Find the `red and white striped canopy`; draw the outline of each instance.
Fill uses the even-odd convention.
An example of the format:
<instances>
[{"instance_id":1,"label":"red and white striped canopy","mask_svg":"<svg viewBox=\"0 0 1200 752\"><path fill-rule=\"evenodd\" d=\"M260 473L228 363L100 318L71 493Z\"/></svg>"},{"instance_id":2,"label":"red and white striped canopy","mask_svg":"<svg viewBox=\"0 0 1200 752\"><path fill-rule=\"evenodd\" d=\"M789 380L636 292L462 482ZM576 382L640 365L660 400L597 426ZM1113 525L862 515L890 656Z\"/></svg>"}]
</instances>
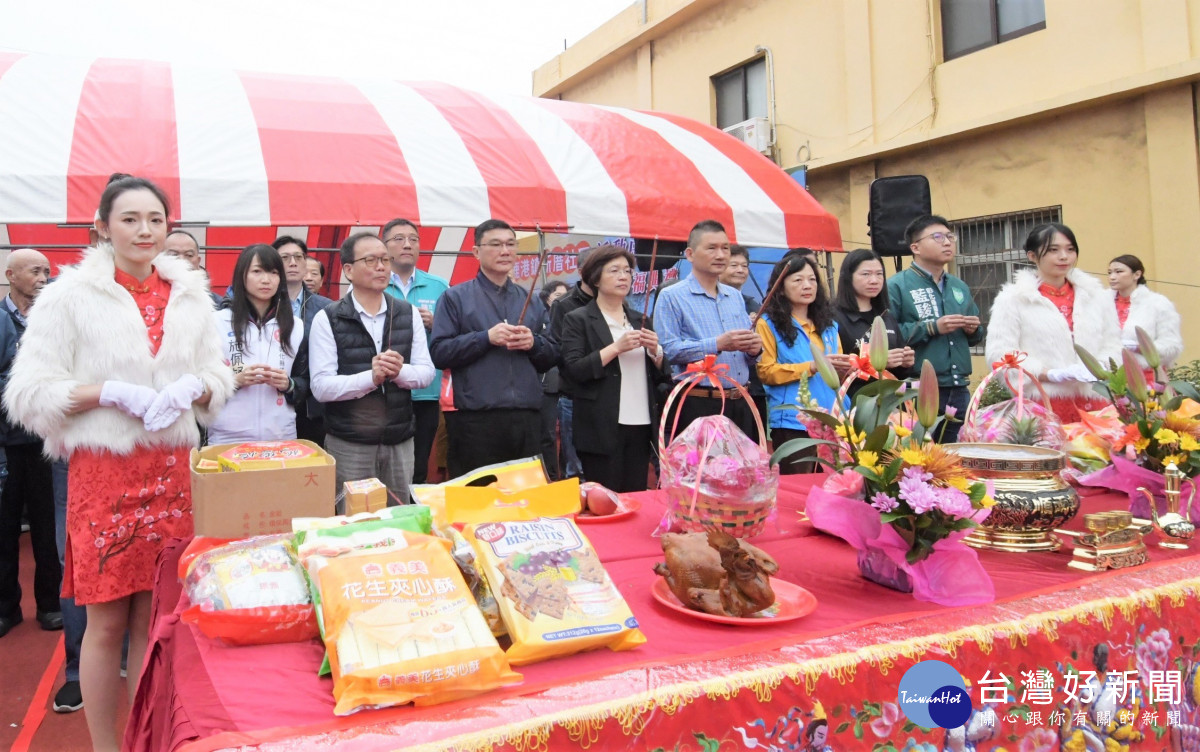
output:
<instances>
[{"instance_id":1,"label":"red and white striped canopy","mask_svg":"<svg viewBox=\"0 0 1200 752\"><path fill-rule=\"evenodd\" d=\"M399 215L426 227L469 227L494 216L523 229L681 240L696 221L710 217L724 223L735 241L751 246L841 249L838 222L781 169L737 140L709 126L674 115L515 96L485 95L441 83L295 76L235 71L147 61L77 58L0 52L0 223L90 223L109 173L120 171L152 178L174 199L173 219L213 226L377 226Z\"/></svg>"}]
</instances>

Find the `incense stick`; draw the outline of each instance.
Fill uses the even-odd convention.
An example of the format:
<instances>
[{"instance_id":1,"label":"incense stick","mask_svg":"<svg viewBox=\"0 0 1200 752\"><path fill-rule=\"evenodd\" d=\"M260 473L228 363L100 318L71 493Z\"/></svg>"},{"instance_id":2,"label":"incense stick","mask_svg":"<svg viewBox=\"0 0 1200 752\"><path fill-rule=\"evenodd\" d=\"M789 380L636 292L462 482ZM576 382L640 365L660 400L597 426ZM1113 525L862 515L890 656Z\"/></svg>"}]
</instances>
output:
<instances>
[{"instance_id":1,"label":"incense stick","mask_svg":"<svg viewBox=\"0 0 1200 752\"><path fill-rule=\"evenodd\" d=\"M764 310L771 298L777 290L780 285L788 275L785 270L781 270L781 273L764 298L760 307L754 317L755 321L762 316Z\"/></svg>"},{"instance_id":2,"label":"incense stick","mask_svg":"<svg viewBox=\"0 0 1200 752\"><path fill-rule=\"evenodd\" d=\"M539 258L539 262L524 304L517 321L516 326L521 326L525 315L532 299L538 278L541 274L545 260L548 254L548 249L543 248Z\"/></svg>"},{"instance_id":3,"label":"incense stick","mask_svg":"<svg viewBox=\"0 0 1200 752\"><path fill-rule=\"evenodd\" d=\"M643 308L643 314L642 329L646 329L649 304L651 295L650 284L653 278L655 271L655 265L658 242L658 237L656 236L653 243L650 259L650 267L647 276L647 283Z\"/></svg>"}]
</instances>

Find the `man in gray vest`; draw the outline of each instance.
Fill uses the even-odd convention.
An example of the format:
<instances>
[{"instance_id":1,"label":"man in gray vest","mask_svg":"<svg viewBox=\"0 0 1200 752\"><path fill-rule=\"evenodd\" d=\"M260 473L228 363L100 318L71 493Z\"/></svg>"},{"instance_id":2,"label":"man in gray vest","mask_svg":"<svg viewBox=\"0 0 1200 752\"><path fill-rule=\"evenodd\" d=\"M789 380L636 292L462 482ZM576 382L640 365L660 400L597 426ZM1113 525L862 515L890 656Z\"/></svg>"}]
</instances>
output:
<instances>
[{"instance_id":1,"label":"man in gray vest","mask_svg":"<svg viewBox=\"0 0 1200 752\"><path fill-rule=\"evenodd\" d=\"M384 293L390 274L390 257L384 244L375 234L361 233L351 235L340 247L343 275L353 285L349 295L315 315L308 343L311 393L325 406L325 448L336 460L336 478L339 489L345 481L376 477L389 488L392 503L407 503L414 464L413 437L415 430L411 391L429 385L436 374L427 347L425 329L417 308Z\"/></svg>"}]
</instances>

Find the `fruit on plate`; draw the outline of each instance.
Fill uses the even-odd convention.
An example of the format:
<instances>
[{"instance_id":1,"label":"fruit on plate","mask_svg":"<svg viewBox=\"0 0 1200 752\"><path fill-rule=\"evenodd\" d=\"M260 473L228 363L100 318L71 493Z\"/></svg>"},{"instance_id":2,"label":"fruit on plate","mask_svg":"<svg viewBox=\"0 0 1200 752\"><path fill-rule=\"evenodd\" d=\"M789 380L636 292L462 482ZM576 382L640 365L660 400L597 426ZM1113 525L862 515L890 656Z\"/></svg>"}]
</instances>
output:
<instances>
[{"instance_id":1,"label":"fruit on plate","mask_svg":"<svg viewBox=\"0 0 1200 752\"><path fill-rule=\"evenodd\" d=\"M619 498L617 494L598 483L592 482L585 482L580 484L581 505L581 511L590 513L597 516L606 516L614 514L620 511Z\"/></svg>"},{"instance_id":2,"label":"fruit on plate","mask_svg":"<svg viewBox=\"0 0 1200 752\"><path fill-rule=\"evenodd\" d=\"M681 603L692 609L716 615L739 617L749 616L770 607L776 599L768 578L778 572L778 565L772 557L761 549L719 530L711 530L707 533L665 534L661 538L665 561L655 565L654 572L665 578L672 592Z\"/></svg>"}]
</instances>

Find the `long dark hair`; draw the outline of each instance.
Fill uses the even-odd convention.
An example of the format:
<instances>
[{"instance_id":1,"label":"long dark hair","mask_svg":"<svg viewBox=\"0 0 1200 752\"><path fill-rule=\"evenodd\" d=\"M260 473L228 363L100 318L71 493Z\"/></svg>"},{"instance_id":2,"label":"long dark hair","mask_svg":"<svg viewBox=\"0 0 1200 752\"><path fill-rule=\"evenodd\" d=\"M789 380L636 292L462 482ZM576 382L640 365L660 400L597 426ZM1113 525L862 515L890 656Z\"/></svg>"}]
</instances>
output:
<instances>
[{"instance_id":1,"label":"long dark hair","mask_svg":"<svg viewBox=\"0 0 1200 752\"><path fill-rule=\"evenodd\" d=\"M858 311L858 298L853 286L853 275L862 264L868 261L878 261L883 269L884 267L881 257L870 249L862 248L850 252L843 261L840 269L837 289L834 305L839 309L854 312ZM878 294L870 300L872 315L877 316L882 315L889 307L889 300L886 282L886 269L884 269L885 283Z\"/></svg>"},{"instance_id":2,"label":"long dark hair","mask_svg":"<svg viewBox=\"0 0 1200 752\"><path fill-rule=\"evenodd\" d=\"M225 304L232 309L232 328L239 349L245 350L244 336L255 310L245 287L245 278L255 258L264 269L279 274L279 284L276 294L268 309L268 318L272 310L278 323L280 346L285 354L292 355L291 341L294 319L290 301L288 297L284 265L277 250L267 244L252 244L241 251L233 271L232 294Z\"/></svg>"},{"instance_id":3,"label":"long dark hair","mask_svg":"<svg viewBox=\"0 0 1200 752\"><path fill-rule=\"evenodd\" d=\"M162 204L164 216L169 219L170 213L170 201L164 190L150 180L122 173L113 173L110 177L105 189L101 195L98 211L98 218L106 223L109 222L113 204L116 198L126 192L134 190L146 190L152 193Z\"/></svg>"},{"instance_id":4,"label":"long dark hair","mask_svg":"<svg viewBox=\"0 0 1200 752\"><path fill-rule=\"evenodd\" d=\"M1064 224L1056 222L1048 222L1037 226L1032 229L1024 244L1024 249L1027 254L1034 254L1036 260L1040 261L1048 252L1054 236L1057 233L1063 234L1075 249L1077 256L1080 252L1079 245L1072 230Z\"/></svg>"},{"instance_id":5,"label":"long dark hair","mask_svg":"<svg viewBox=\"0 0 1200 752\"><path fill-rule=\"evenodd\" d=\"M817 290L814 300L808 307L808 317L814 326L819 337L834 321L833 310L821 279L817 264L811 257L799 255L788 255L774 267L770 277L768 290L774 287L780 276L790 276L806 268L811 268L817 280ZM764 310L764 315L771 321L788 347L793 345L800 331L792 318L792 304L784 293L785 280L770 298Z\"/></svg>"}]
</instances>

